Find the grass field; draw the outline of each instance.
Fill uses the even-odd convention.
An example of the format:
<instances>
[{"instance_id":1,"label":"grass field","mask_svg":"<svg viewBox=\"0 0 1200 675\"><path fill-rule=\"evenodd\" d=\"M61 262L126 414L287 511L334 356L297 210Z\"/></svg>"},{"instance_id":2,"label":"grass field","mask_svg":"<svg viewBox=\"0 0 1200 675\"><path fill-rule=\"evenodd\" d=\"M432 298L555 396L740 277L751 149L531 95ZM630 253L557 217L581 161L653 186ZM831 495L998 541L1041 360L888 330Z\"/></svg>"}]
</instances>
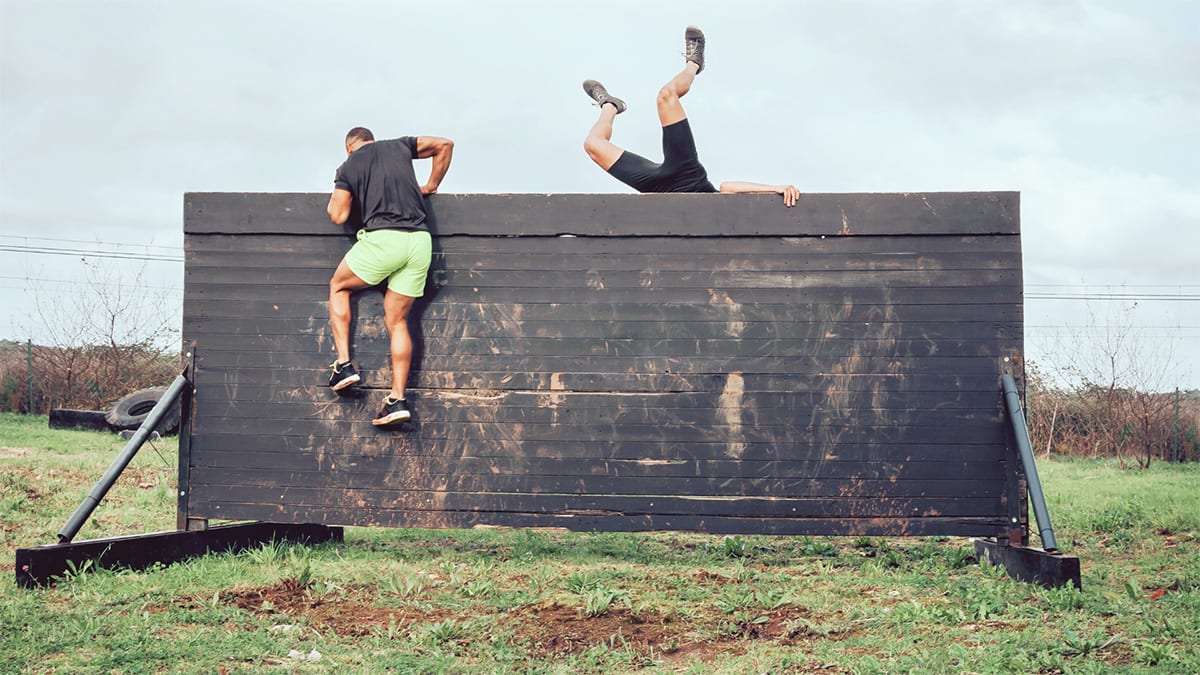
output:
<instances>
[{"instance_id":1,"label":"grass field","mask_svg":"<svg viewBox=\"0 0 1200 675\"><path fill-rule=\"evenodd\" d=\"M309 548L269 544L240 555L215 555L143 573L75 570L51 588L25 591L11 581L15 548L55 542L56 533L123 444L118 437L97 432L48 430L46 418L0 414L0 534L11 571L0 597L0 673L320 673L413 672L482 673L664 672L705 673L1021 673L1200 672L1200 464L1124 471L1108 461L1043 461L1039 466L1062 549L1082 559L1084 589L1050 589L1009 581L1000 570L975 565L971 544L965 539L726 537L678 533L627 534L494 530L448 531L346 529L346 542ZM169 439L144 447L76 540L174 528L175 441Z\"/></svg>"}]
</instances>

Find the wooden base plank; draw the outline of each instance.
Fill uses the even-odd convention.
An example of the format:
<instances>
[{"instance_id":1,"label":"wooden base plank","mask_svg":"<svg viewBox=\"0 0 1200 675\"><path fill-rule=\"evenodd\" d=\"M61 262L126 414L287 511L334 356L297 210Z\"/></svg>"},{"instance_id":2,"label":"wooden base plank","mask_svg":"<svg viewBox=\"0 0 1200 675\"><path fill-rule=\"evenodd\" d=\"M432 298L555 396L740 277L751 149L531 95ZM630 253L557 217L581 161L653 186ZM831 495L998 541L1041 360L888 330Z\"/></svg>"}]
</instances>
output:
<instances>
[{"instance_id":1,"label":"wooden base plank","mask_svg":"<svg viewBox=\"0 0 1200 675\"><path fill-rule=\"evenodd\" d=\"M978 539L974 541L975 554L981 561L992 565L1003 566L1011 578L1030 583L1035 583L1048 588L1059 588L1069 584L1078 590L1082 590L1080 561L1078 557L1049 552L1039 549L1001 544L989 539Z\"/></svg>"},{"instance_id":2,"label":"wooden base plank","mask_svg":"<svg viewBox=\"0 0 1200 675\"><path fill-rule=\"evenodd\" d=\"M238 552L269 541L287 541L311 544L343 540L342 528L323 525L256 522L216 527L195 531L172 531L101 539L18 549L16 553L16 581L19 586L29 588L48 585L71 569L84 569L89 562L96 568L142 570L156 564L170 564L214 552Z\"/></svg>"}]
</instances>

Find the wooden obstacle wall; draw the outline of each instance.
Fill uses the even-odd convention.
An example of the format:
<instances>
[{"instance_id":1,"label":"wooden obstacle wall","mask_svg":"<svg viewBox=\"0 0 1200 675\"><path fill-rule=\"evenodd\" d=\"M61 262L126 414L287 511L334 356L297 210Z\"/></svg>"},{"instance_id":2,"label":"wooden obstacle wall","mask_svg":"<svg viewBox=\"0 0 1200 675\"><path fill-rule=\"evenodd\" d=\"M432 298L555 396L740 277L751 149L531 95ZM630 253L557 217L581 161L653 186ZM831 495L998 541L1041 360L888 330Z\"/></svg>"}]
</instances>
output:
<instances>
[{"instance_id":1,"label":"wooden obstacle wall","mask_svg":"<svg viewBox=\"0 0 1200 675\"><path fill-rule=\"evenodd\" d=\"M416 347L409 397L415 418L407 432L380 431L369 424L390 382L380 291L354 295L353 354L370 390L366 399L340 399L325 386L334 355L327 313L328 278L352 241L324 215L327 194L192 194L186 195L184 337L194 363L193 413L180 448L180 521L194 526L208 519L421 527L557 526L583 530L676 529L728 533L1006 536L1026 512L1019 466L1004 426L1000 373L1022 374L1022 283L1018 193L807 194L790 210L774 195L438 195L431 198L435 254L427 288L410 321Z\"/></svg>"}]
</instances>

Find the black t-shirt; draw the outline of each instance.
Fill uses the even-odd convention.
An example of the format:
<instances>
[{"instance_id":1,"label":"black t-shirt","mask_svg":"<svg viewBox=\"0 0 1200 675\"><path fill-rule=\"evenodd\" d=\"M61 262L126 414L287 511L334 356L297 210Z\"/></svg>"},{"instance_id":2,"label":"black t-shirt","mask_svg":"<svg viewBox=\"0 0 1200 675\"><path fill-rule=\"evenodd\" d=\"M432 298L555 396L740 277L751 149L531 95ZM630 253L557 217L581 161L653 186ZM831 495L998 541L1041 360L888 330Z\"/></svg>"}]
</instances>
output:
<instances>
[{"instance_id":1,"label":"black t-shirt","mask_svg":"<svg viewBox=\"0 0 1200 675\"><path fill-rule=\"evenodd\" d=\"M428 230L423 196L416 178L412 160L417 156L417 139L411 135L395 139L381 140L366 144L353 152L337 170L335 176L335 187L349 191L357 203L364 229L371 230L385 229Z\"/></svg>"}]
</instances>

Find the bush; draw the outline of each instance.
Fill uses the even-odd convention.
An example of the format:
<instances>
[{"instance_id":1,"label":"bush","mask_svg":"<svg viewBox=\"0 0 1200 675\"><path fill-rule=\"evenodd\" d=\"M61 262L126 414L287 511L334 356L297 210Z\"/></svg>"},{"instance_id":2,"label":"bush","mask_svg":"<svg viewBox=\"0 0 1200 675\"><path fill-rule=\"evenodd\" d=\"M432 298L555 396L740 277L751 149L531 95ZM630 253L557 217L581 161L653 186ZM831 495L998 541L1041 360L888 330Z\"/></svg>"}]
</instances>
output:
<instances>
[{"instance_id":1,"label":"bush","mask_svg":"<svg viewBox=\"0 0 1200 675\"><path fill-rule=\"evenodd\" d=\"M1027 423L1034 448L1040 453L1084 457L1116 457L1145 468L1153 460L1186 462L1200 460L1200 391L1157 393L1114 387L1082 386L1069 391L1050 386L1035 366L1031 364L1026 372Z\"/></svg>"},{"instance_id":2,"label":"bush","mask_svg":"<svg viewBox=\"0 0 1200 675\"><path fill-rule=\"evenodd\" d=\"M180 369L177 356L145 345L87 345L79 347L62 348L34 345L32 350L34 399L34 409L29 408L29 356L26 346L15 343L0 344L0 411L46 415L51 408L106 410L121 396L146 387L169 384Z\"/></svg>"}]
</instances>

